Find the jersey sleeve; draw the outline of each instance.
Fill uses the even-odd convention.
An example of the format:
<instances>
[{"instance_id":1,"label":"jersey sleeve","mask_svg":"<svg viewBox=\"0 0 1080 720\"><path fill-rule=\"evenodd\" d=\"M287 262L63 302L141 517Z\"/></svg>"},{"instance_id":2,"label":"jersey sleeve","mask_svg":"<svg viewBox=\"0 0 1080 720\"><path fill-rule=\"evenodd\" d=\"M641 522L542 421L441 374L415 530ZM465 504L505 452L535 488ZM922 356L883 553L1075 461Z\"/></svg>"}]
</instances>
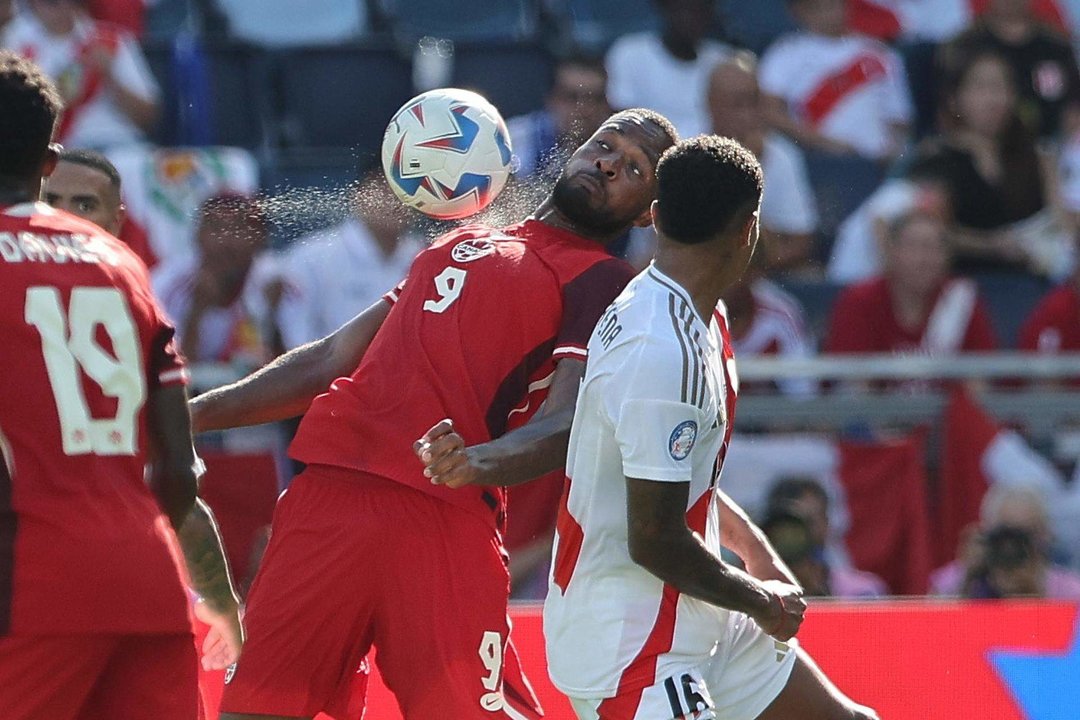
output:
<instances>
[{"instance_id":1,"label":"jersey sleeve","mask_svg":"<svg viewBox=\"0 0 1080 720\"><path fill-rule=\"evenodd\" d=\"M682 399L681 369L671 362L677 353L666 352L643 338L641 345L633 350L632 357L607 377L608 386L605 394L605 412L614 429L615 438L621 452L624 476L663 482L690 482L693 468L693 451L698 434L703 428L706 418L699 407Z\"/></svg>"},{"instance_id":2,"label":"jersey sleeve","mask_svg":"<svg viewBox=\"0 0 1080 720\"><path fill-rule=\"evenodd\" d=\"M606 309L633 277L633 269L621 260L613 258L595 264L562 287L563 310L562 319L552 356L556 361L567 358L575 358L583 360L587 357L587 344L596 324Z\"/></svg>"},{"instance_id":3,"label":"jersey sleeve","mask_svg":"<svg viewBox=\"0 0 1080 720\"><path fill-rule=\"evenodd\" d=\"M407 277L401 280L397 285L382 296L382 299L386 302L391 305L395 304L398 300L402 291L403 291L407 281Z\"/></svg>"}]
</instances>

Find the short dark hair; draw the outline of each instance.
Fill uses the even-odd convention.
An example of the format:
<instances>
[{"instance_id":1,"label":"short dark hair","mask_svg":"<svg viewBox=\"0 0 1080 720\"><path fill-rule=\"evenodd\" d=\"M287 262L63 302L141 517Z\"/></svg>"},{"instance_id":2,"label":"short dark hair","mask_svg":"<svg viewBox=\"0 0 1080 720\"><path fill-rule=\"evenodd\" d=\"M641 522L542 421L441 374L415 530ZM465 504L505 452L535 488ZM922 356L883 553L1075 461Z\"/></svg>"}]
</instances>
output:
<instances>
[{"instance_id":1,"label":"short dark hair","mask_svg":"<svg viewBox=\"0 0 1080 720\"><path fill-rule=\"evenodd\" d=\"M10 51L0 51L0 124L0 174L10 180L28 180L38 173L52 136L54 126L63 106L60 96L55 86L35 63Z\"/></svg>"},{"instance_id":2,"label":"short dark hair","mask_svg":"<svg viewBox=\"0 0 1080 720\"><path fill-rule=\"evenodd\" d=\"M640 121L646 121L657 126L666 137L671 145L675 145L679 140L678 133L673 124L662 114L651 109L638 107L625 109L614 113L604 123L616 122L626 120L631 122Z\"/></svg>"},{"instance_id":3,"label":"short dark hair","mask_svg":"<svg viewBox=\"0 0 1080 720\"><path fill-rule=\"evenodd\" d=\"M664 153L657 168L658 193L657 200L658 226L666 238L685 244L694 244L707 241L730 229L759 206L763 185L763 171L753 153L734 140L713 135L703 135L679 142Z\"/></svg>"},{"instance_id":4,"label":"short dark hair","mask_svg":"<svg viewBox=\"0 0 1080 720\"><path fill-rule=\"evenodd\" d=\"M121 188L121 176L114 164L102 153L87 149L75 149L69 150L65 149L60 153L59 161L81 165L98 171L108 177L111 185L119 192Z\"/></svg>"}]
</instances>

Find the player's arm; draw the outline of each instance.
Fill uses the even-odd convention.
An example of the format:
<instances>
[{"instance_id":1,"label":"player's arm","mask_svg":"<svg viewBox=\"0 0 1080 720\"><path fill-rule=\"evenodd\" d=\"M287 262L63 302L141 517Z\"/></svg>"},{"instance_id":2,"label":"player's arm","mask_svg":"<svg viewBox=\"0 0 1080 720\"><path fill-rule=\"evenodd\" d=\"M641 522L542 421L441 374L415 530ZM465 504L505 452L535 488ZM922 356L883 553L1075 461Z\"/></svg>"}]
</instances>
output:
<instances>
[{"instance_id":1,"label":"player's arm","mask_svg":"<svg viewBox=\"0 0 1080 720\"><path fill-rule=\"evenodd\" d=\"M634 562L680 592L717 606L745 613L759 624L766 633L781 640L791 639L798 630L806 607L799 588L777 581L761 581L724 562L709 551L702 539L688 527L685 515L689 497L689 482L670 482L627 477L628 548Z\"/></svg>"},{"instance_id":2,"label":"player's arm","mask_svg":"<svg viewBox=\"0 0 1080 720\"><path fill-rule=\"evenodd\" d=\"M151 449L149 471L149 484L162 509L174 527L179 529L193 507L197 487L196 462L191 435L191 423L187 403L186 387L181 384L156 387L150 391L147 407Z\"/></svg>"},{"instance_id":3,"label":"player's arm","mask_svg":"<svg viewBox=\"0 0 1080 720\"><path fill-rule=\"evenodd\" d=\"M791 570L785 564L772 546L763 532L752 521L741 507L723 492L717 491L720 510L721 543L736 553L743 561L749 574L760 580L776 580L801 587Z\"/></svg>"},{"instance_id":4,"label":"player's arm","mask_svg":"<svg viewBox=\"0 0 1080 720\"><path fill-rule=\"evenodd\" d=\"M585 369L585 362L567 357L557 363L549 393L542 407L529 423L487 443L466 447L460 435L453 431L452 421L448 419L439 422L414 444L414 449L425 467L424 473L435 484L443 484L455 488L472 484L509 486L523 483L564 467L578 391Z\"/></svg>"},{"instance_id":5,"label":"player's arm","mask_svg":"<svg viewBox=\"0 0 1080 720\"><path fill-rule=\"evenodd\" d=\"M239 598L235 590L223 549L219 531L211 509L203 500L196 499L194 507L177 533L193 588L200 597L195 610L198 618L212 627L203 649L205 669L221 669L234 662L239 654L243 636L239 613Z\"/></svg>"},{"instance_id":6,"label":"player's arm","mask_svg":"<svg viewBox=\"0 0 1080 720\"><path fill-rule=\"evenodd\" d=\"M301 415L305 412L316 395L325 391L334 379L351 373L357 366L391 309L391 305L380 299L329 336L296 348L239 381L210 391L199 396L190 402L194 430L198 432L273 422Z\"/></svg>"}]
</instances>

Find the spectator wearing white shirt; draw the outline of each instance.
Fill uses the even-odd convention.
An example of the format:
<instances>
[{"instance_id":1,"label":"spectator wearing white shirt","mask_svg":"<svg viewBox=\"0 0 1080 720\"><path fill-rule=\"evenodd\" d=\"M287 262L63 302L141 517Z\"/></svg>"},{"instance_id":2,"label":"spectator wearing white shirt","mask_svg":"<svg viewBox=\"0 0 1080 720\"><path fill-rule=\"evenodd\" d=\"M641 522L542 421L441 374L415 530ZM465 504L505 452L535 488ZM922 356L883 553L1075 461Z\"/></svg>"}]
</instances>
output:
<instances>
[{"instance_id":1,"label":"spectator wearing white shirt","mask_svg":"<svg viewBox=\"0 0 1080 720\"><path fill-rule=\"evenodd\" d=\"M390 193L380 172L373 172L358 186L352 213L344 222L296 240L281 260L283 291L276 313L278 329L284 346L289 349L326 336L382 297L403 279L422 244L406 233L406 215L403 207Z\"/></svg>"},{"instance_id":2,"label":"spectator wearing white shirt","mask_svg":"<svg viewBox=\"0 0 1080 720\"><path fill-rule=\"evenodd\" d=\"M778 133L769 130L765 122L762 98L756 75L756 60L752 53L741 51L716 66L711 73L708 88L708 105L714 133L736 139L755 154L761 162L765 179L761 210L761 247L758 252L767 254L767 268L772 271L797 272L809 269L814 256L814 237L818 227L818 213L802 153L792 142Z\"/></svg>"},{"instance_id":3,"label":"spectator wearing white shirt","mask_svg":"<svg viewBox=\"0 0 1080 720\"><path fill-rule=\"evenodd\" d=\"M913 108L903 63L897 53L878 41L848 32L844 0L788 0L791 11L803 30L781 37L767 50L761 61L759 80L767 99L768 119L771 125L806 147L834 153L854 153L870 159L889 160L902 153L913 114Z\"/></svg>"},{"instance_id":4,"label":"spectator wearing white shirt","mask_svg":"<svg viewBox=\"0 0 1080 720\"><path fill-rule=\"evenodd\" d=\"M687 137L708 132L708 114L705 105L705 90L710 70L731 51L728 45L705 37L716 23L715 0L655 0L662 18L663 28L659 34L651 32L631 34L618 39L608 51L605 62L608 74L608 97L614 108L648 107L668 117L682 136Z\"/></svg>"},{"instance_id":5,"label":"spectator wearing white shirt","mask_svg":"<svg viewBox=\"0 0 1080 720\"><path fill-rule=\"evenodd\" d=\"M134 38L120 28L91 20L80 0L27 0L25 12L20 12L3 30L0 45L35 61L56 83L66 104L57 129L56 140L73 147L105 148L140 142L156 122L159 111L159 90Z\"/></svg>"}]
</instances>

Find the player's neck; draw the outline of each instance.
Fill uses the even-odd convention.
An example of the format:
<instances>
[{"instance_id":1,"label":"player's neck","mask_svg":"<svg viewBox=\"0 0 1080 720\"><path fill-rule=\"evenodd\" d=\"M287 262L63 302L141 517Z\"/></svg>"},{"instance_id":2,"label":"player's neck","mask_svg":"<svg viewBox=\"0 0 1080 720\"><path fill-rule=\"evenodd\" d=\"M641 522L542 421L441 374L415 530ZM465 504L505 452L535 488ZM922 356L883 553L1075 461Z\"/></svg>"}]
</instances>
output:
<instances>
[{"instance_id":1,"label":"player's neck","mask_svg":"<svg viewBox=\"0 0 1080 720\"><path fill-rule=\"evenodd\" d=\"M550 195L537 209L533 214L533 219L548 225L595 241L606 247L616 240L625 232L627 228L621 228L614 232L606 234L600 234L596 232L582 227L574 222L558 209Z\"/></svg>"},{"instance_id":2,"label":"player's neck","mask_svg":"<svg viewBox=\"0 0 1080 720\"><path fill-rule=\"evenodd\" d=\"M36 183L28 183L0 177L0 206L7 206L21 204L36 201L40 196L40 180Z\"/></svg>"},{"instance_id":3,"label":"player's neck","mask_svg":"<svg viewBox=\"0 0 1080 720\"><path fill-rule=\"evenodd\" d=\"M688 293L700 317L708 321L724 291L738 279L738 274L732 273L733 263L727 260L718 263L715 248L706 248L707 242L700 245L684 245L669 242L661 244L657 251L655 265L662 273L673 280Z\"/></svg>"}]
</instances>

